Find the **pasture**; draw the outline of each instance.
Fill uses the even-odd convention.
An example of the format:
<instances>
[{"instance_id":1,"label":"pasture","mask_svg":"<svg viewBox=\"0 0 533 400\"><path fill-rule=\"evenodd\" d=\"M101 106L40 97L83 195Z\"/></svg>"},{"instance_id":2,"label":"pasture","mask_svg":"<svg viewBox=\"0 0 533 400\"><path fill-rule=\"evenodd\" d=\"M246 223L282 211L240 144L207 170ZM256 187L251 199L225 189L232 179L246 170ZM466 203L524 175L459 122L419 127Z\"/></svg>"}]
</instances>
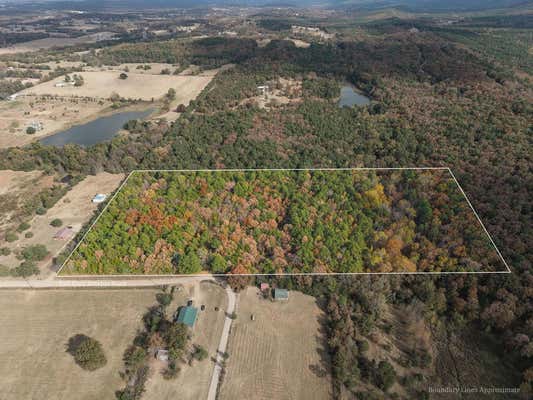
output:
<instances>
[{"instance_id":1,"label":"pasture","mask_svg":"<svg viewBox=\"0 0 533 400\"><path fill-rule=\"evenodd\" d=\"M327 399L331 397L331 384L329 372L329 360L323 343L324 337L320 320L325 317L313 298L298 292L291 292L288 302L273 302L262 297L257 288L250 287L239 294L237 314L230 336L226 372L220 392L220 400L242 399L275 400L304 399ZM255 320L250 319L253 313Z\"/></svg>"}]
</instances>

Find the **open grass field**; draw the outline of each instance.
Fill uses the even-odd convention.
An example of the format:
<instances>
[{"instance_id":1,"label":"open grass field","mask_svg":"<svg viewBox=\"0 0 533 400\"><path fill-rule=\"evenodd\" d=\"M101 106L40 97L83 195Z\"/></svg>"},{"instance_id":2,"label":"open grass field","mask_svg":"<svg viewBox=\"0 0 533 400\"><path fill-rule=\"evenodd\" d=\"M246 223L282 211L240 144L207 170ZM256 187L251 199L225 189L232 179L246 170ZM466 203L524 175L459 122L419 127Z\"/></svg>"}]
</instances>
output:
<instances>
[{"instance_id":1,"label":"open grass field","mask_svg":"<svg viewBox=\"0 0 533 400\"><path fill-rule=\"evenodd\" d=\"M237 317L232 328L228 349L229 357L220 393L220 400L247 399L267 400L312 399L327 399L331 397L331 385L328 368L328 361L324 347L322 328L319 321L323 316L322 312L315 303L315 299L297 292L291 292L288 302L273 302L262 298L257 288L250 287L239 294ZM253 313L255 321L250 320Z\"/></svg>"},{"instance_id":2,"label":"open grass field","mask_svg":"<svg viewBox=\"0 0 533 400\"><path fill-rule=\"evenodd\" d=\"M25 238L23 234L19 235L19 239L11 243L1 243L13 251L7 256L0 256L0 263L13 268L21 262L16 259L16 252L27 246L38 244L44 244L50 252L50 256L38 264L42 274L47 275L52 271L46 268L51 264L53 256L57 255L68 242L68 240L60 240L54 239L55 233L64 227L71 226L74 232L78 232L81 228L91 217L98 207L91 201L95 194L99 193L110 194L117 188L124 177L124 174L111 174L103 172L96 175L87 177L76 185L68 192L44 215L36 215L30 223L29 231L33 232L33 237ZM63 223L62 227L54 227L49 224L55 218L61 219ZM46 180L51 178L46 176L42 178Z\"/></svg>"},{"instance_id":3,"label":"open grass field","mask_svg":"<svg viewBox=\"0 0 533 400\"><path fill-rule=\"evenodd\" d=\"M141 317L155 301L156 289L131 290L88 290L0 291L0 343L0 384L2 400L40 399L114 399L114 391L122 387L123 383L119 373L123 368L122 356L127 346L131 344L137 329L141 327ZM108 361L106 366L93 372L84 371L76 365L71 355L65 352L67 342L70 337L81 333L93 337L101 342Z\"/></svg>"},{"instance_id":4,"label":"open grass field","mask_svg":"<svg viewBox=\"0 0 533 400\"><path fill-rule=\"evenodd\" d=\"M114 92L123 98L134 99L150 100L160 98L171 88L175 88L177 96L182 96L182 102L194 99L211 80L213 76L195 76L161 75L144 74L132 72L127 73L128 79L119 79L120 71L101 71L99 72L82 72L78 74L84 77L84 85L80 87L70 86L66 87L55 87L56 83L62 82L64 78L60 77L24 90L20 93L27 95L49 95L83 97L89 97L101 99L108 99Z\"/></svg>"},{"instance_id":5,"label":"open grass field","mask_svg":"<svg viewBox=\"0 0 533 400\"><path fill-rule=\"evenodd\" d=\"M191 344L201 345L208 351L209 357L201 362L195 360L190 366L186 363L180 365L181 370L177 378L173 380L165 380L161 374L162 367L156 359L151 364L152 374L146 385L146 392L142 399L150 400L171 399L192 400L207 398L210 381L214 366L212 358L215 357L221 334L227 305L227 297L224 289L212 282L205 281L199 284L187 285L175 293L173 302L168 309L173 311L186 304L187 300L192 299L196 308L205 305L205 311L199 310L197 320L192 332ZM218 307L219 311L215 311L214 307Z\"/></svg>"}]
</instances>

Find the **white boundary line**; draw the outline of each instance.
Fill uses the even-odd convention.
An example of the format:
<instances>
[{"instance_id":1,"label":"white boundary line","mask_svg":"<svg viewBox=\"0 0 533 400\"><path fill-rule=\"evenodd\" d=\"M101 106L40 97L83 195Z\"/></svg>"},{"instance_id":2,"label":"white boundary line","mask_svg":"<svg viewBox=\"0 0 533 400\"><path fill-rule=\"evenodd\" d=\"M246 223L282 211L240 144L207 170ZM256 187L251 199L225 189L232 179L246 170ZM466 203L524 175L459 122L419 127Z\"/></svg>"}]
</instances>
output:
<instances>
[{"instance_id":1,"label":"white boundary line","mask_svg":"<svg viewBox=\"0 0 533 400\"><path fill-rule=\"evenodd\" d=\"M61 279L86 278L99 278L104 280L108 278L123 278L132 280L145 278L194 277L199 277L258 276L342 276L365 275L449 275L480 274L508 274L512 272L464 191L453 173L449 167L355 167L353 168L273 168L243 169L140 169L132 170L125 179L74 248L56 273L56 277ZM341 273L337 272L325 273L280 273L232 274L161 274L157 275L151 274L110 274L100 275L96 274L86 275L59 275L63 268L105 211L134 173L181 172L179 173L198 172L244 172L289 171L355 171L362 170L368 171L377 170L439 170L448 172L464 197L490 241L507 270L505 271L445 271L437 272L433 271L425 272L359 272Z\"/></svg>"},{"instance_id":2,"label":"white boundary line","mask_svg":"<svg viewBox=\"0 0 533 400\"><path fill-rule=\"evenodd\" d=\"M476 217L482 228L488 237L491 243L494 247L501 260L507 269L508 273L512 273L510 268L500 251L496 245L490 234L483 223L477 212L474 208L466 194L461 186L450 168L448 168L448 171L457 185L459 189Z\"/></svg>"}]
</instances>

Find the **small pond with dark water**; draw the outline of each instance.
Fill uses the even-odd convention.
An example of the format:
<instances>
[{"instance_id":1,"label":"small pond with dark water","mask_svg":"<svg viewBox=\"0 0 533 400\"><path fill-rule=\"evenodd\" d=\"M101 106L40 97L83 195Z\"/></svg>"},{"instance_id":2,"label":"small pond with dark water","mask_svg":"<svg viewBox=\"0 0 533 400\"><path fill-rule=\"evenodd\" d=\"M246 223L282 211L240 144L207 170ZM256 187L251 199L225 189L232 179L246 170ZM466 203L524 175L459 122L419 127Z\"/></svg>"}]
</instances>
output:
<instances>
[{"instance_id":1,"label":"small pond with dark water","mask_svg":"<svg viewBox=\"0 0 533 400\"><path fill-rule=\"evenodd\" d=\"M83 146L89 146L112 139L123 127L126 122L133 119L143 119L152 113L153 109L138 111L129 111L121 112L107 116L104 116L90 122L81 125L77 125L65 130L43 138L39 141L45 145L49 145L61 147L67 144L77 144Z\"/></svg>"},{"instance_id":2,"label":"small pond with dark water","mask_svg":"<svg viewBox=\"0 0 533 400\"><path fill-rule=\"evenodd\" d=\"M359 106L366 105L370 104L370 99L356 91L354 87L350 85L342 85L341 90L340 99L338 105L342 107L346 106L351 107L355 105Z\"/></svg>"}]
</instances>

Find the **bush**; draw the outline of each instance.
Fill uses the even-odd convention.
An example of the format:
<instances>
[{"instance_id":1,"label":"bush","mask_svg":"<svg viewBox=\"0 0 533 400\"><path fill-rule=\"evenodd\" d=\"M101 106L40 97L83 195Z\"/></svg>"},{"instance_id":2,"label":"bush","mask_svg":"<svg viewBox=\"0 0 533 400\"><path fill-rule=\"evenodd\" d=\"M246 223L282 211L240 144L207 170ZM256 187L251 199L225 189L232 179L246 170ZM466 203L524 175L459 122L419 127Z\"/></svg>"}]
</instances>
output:
<instances>
[{"instance_id":1,"label":"bush","mask_svg":"<svg viewBox=\"0 0 533 400\"><path fill-rule=\"evenodd\" d=\"M78 334L70 338L67 347L67 351L73 356L76 363L82 368L89 371L93 371L106 365L107 361L101 345L97 340L82 334Z\"/></svg>"},{"instance_id":2,"label":"bush","mask_svg":"<svg viewBox=\"0 0 533 400\"><path fill-rule=\"evenodd\" d=\"M54 227L58 227L62 226L63 223L61 219L57 218L55 219L53 219L50 223L50 225Z\"/></svg>"},{"instance_id":3,"label":"bush","mask_svg":"<svg viewBox=\"0 0 533 400\"><path fill-rule=\"evenodd\" d=\"M7 247L4 247L0 248L0 255L7 256L10 254L11 254L11 250Z\"/></svg>"},{"instance_id":4,"label":"bush","mask_svg":"<svg viewBox=\"0 0 533 400\"><path fill-rule=\"evenodd\" d=\"M17 227L17 231L20 232L22 232L30 228L30 224L27 223L27 222L23 222Z\"/></svg>"},{"instance_id":5,"label":"bush","mask_svg":"<svg viewBox=\"0 0 533 400\"><path fill-rule=\"evenodd\" d=\"M171 303L172 299L173 298L171 294L167 293L158 293L156 296L156 298L158 302L161 306L166 307Z\"/></svg>"},{"instance_id":6,"label":"bush","mask_svg":"<svg viewBox=\"0 0 533 400\"><path fill-rule=\"evenodd\" d=\"M33 232L26 232L24 236L26 237L24 238L30 238L34 236Z\"/></svg>"},{"instance_id":7,"label":"bush","mask_svg":"<svg viewBox=\"0 0 533 400\"><path fill-rule=\"evenodd\" d=\"M47 212L46 208L45 208L41 206L40 206L35 210L36 214L41 215L47 214L45 213Z\"/></svg>"},{"instance_id":8,"label":"bush","mask_svg":"<svg viewBox=\"0 0 533 400\"><path fill-rule=\"evenodd\" d=\"M18 239L18 235L16 233L12 232L7 232L5 235L5 240L8 242L13 242L17 240Z\"/></svg>"},{"instance_id":9,"label":"bush","mask_svg":"<svg viewBox=\"0 0 533 400\"><path fill-rule=\"evenodd\" d=\"M21 277L28 277L32 275L36 275L40 272L38 268L34 262L30 260L27 260L22 262L19 266L14 269L13 274L14 276Z\"/></svg>"},{"instance_id":10,"label":"bush","mask_svg":"<svg viewBox=\"0 0 533 400\"><path fill-rule=\"evenodd\" d=\"M199 345L197 345L196 347L195 345L195 350L193 354L193 358L199 360L197 361L201 361L207 358L208 357L208 353L206 349Z\"/></svg>"},{"instance_id":11,"label":"bush","mask_svg":"<svg viewBox=\"0 0 533 400\"><path fill-rule=\"evenodd\" d=\"M31 127L27 127L26 132L26 134L32 135L36 133L36 129L35 128L30 126Z\"/></svg>"},{"instance_id":12,"label":"bush","mask_svg":"<svg viewBox=\"0 0 533 400\"><path fill-rule=\"evenodd\" d=\"M119 79L120 79L124 80L128 78L128 75L126 73L122 73L119 75Z\"/></svg>"},{"instance_id":13,"label":"bush","mask_svg":"<svg viewBox=\"0 0 533 400\"><path fill-rule=\"evenodd\" d=\"M44 245L40 244L36 244L38 245L29 246L23 249L21 253L23 257L27 260L32 261L40 261L44 259L48 254L49 253L47 249Z\"/></svg>"}]
</instances>

